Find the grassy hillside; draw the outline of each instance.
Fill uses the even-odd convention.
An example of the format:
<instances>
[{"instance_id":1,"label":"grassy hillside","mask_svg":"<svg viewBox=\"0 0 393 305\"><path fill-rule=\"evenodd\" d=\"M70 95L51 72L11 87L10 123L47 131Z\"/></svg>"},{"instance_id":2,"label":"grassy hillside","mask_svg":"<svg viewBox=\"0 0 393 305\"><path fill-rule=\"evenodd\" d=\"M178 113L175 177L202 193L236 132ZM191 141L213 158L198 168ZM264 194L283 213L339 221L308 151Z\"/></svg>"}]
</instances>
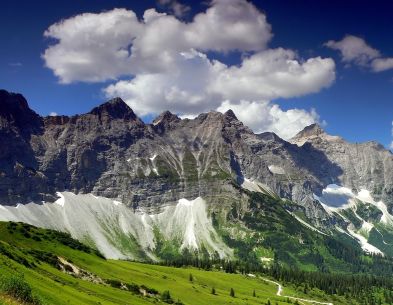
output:
<instances>
[{"instance_id":1,"label":"grassy hillside","mask_svg":"<svg viewBox=\"0 0 393 305\"><path fill-rule=\"evenodd\" d=\"M25 224L7 223L0 223L0 304L147 304L274 304L293 304L297 302L284 297L277 296L277 286L262 279L258 276L225 273L221 271L206 271L193 268L178 268L123 261L109 261L102 258L99 254L63 233L36 228ZM315 298L321 301L332 301L336 304L351 304L347 299L337 297L333 299L314 289L309 289L305 295L304 287L284 286L283 295L297 296L309 299ZM233 288L234 297L229 294ZM312 304L303 301L298 304Z\"/></svg>"}]
</instances>

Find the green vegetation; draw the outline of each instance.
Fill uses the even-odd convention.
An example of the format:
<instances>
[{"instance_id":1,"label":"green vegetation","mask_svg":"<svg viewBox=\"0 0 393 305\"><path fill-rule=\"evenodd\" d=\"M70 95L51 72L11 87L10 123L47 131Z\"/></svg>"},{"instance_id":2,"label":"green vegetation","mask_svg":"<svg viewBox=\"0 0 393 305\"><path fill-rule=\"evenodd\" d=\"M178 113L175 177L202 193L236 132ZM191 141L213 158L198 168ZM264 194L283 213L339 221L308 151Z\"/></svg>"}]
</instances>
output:
<instances>
[{"instance_id":1,"label":"green vegetation","mask_svg":"<svg viewBox=\"0 0 393 305\"><path fill-rule=\"evenodd\" d=\"M393 284L390 279L367 276L347 276L300 271L296 269L288 269L275 264L270 268L265 268L260 265L252 265L245 261L204 260L188 255L188 259L178 263L166 261L159 265L122 261L110 261L103 259L100 254L74 240L67 234L41 229L18 223L0 223L0 304L136 304L161 304L251 304L295 304L296 300L288 298L285 295L332 302L336 305L353 304L380 304L391 304ZM284 285L283 297L276 295L277 286L261 278L274 278ZM250 271L256 274L247 276ZM164 266L165 264L178 266Z\"/></svg>"},{"instance_id":2,"label":"green vegetation","mask_svg":"<svg viewBox=\"0 0 393 305\"><path fill-rule=\"evenodd\" d=\"M124 261L112 261L103 259L99 253L72 239L69 235L49 230L41 229L21 223L0 223L0 272L1 276L0 303L9 305L20 304L116 304L186 304L264 304L269 299L280 305L288 304L285 298L276 296L277 287L256 277L220 271L220 267L210 264L209 271L193 267L185 267L179 268ZM293 295L299 294L294 286L288 285L284 292ZM231 287L235 293L235 297L230 296ZM255 290L257 296L253 296Z\"/></svg>"},{"instance_id":3,"label":"green vegetation","mask_svg":"<svg viewBox=\"0 0 393 305\"><path fill-rule=\"evenodd\" d=\"M166 241L158 230L154 230L156 245L155 254L162 259L158 264L105 260L99 252L71 238L68 234L34 227L23 223L0 223L0 305L29 304L182 304L186 305L197 304L311 304L303 300L297 301L294 297L332 303L336 305L364 305L393 304L393 281L390 277L393 272L393 260L388 257L365 255L356 241L344 234L333 236L324 235L314 231L294 219L286 210L290 209L299 217L306 220L301 207L273 196L238 189L244 201L229 201L229 213L224 216L216 212L211 214L214 227L227 245L234 249L235 257L232 261L219 259L218 254L212 255L203 247L198 251L180 250L181 237L177 240ZM370 238L382 245L393 242L393 236L381 225L370 231ZM369 206L360 206L360 213L374 217L378 216ZM277 285L263 279L273 279L284 286L283 296L277 296ZM114 242L137 248L138 244L127 245L120 233ZM357 217L349 209L347 217ZM241 206L247 204L247 210Z\"/></svg>"}]
</instances>

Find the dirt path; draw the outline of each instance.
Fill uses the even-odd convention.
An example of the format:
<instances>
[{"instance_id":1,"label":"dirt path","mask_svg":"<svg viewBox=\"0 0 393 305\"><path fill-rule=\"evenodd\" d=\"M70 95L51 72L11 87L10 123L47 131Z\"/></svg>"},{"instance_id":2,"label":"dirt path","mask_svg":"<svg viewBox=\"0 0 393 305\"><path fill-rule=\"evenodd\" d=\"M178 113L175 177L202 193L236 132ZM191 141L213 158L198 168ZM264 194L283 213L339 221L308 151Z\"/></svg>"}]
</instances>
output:
<instances>
[{"instance_id":1,"label":"dirt path","mask_svg":"<svg viewBox=\"0 0 393 305\"><path fill-rule=\"evenodd\" d=\"M334 305L333 303L327 302L322 302L314 300L295 297L285 295L281 294L283 293L283 289L282 285L277 282L264 278L260 278L263 280L270 283L277 285L278 289L276 295L294 300L298 300L300 302L306 302L315 304L326 305Z\"/></svg>"}]
</instances>

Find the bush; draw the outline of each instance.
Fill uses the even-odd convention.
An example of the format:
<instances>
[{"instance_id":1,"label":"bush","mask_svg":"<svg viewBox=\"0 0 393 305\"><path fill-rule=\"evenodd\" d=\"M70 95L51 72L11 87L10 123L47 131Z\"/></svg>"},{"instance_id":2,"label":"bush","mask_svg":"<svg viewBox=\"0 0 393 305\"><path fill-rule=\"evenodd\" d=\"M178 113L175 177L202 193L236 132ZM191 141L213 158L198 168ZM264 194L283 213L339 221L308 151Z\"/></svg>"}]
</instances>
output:
<instances>
[{"instance_id":1,"label":"bush","mask_svg":"<svg viewBox=\"0 0 393 305\"><path fill-rule=\"evenodd\" d=\"M130 292L135 293L133 294L138 294L140 293L140 289L139 285L138 285L134 283L129 283L131 284L126 284L126 286Z\"/></svg>"},{"instance_id":2,"label":"bush","mask_svg":"<svg viewBox=\"0 0 393 305\"><path fill-rule=\"evenodd\" d=\"M166 303L171 304L175 303L174 302L171 297L170 292L167 290L165 291L161 294L161 300Z\"/></svg>"},{"instance_id":3,"label":"bush","mask_svg":"<svg viewBox=\"0 0 393 305\"><path fill-rule=\"evenodd\" d=\"M160 293L156 290L156 289L148 287L144 285L141 285L140 288L144 290L149 294L156 295Z\"/></svg>"},{"instance_id":4,"label":"bush","mask_svg":"<svg viewBox=\"0 0 393 305\"><path fill-rule=\"evenodd\" d=\"M13 297L20 301L29 304L38 305L42 304L38 297L34 296L32 290L30 286L24 279L22 275L13 275L11 276L0 276L0 290L12 297Z\"/></svg>"},{"instance_id":5,"label":"bush","mask_svg":"<svg viewBox=\"0 0 393 305\"><path fill-rule=\"evenodd\" d=\"M107 285L108 283L111 287L120 289L122 287L122 283L120 281L112 279L108 279L107 281L106 279Z\"/></svg>"}]
</instances>

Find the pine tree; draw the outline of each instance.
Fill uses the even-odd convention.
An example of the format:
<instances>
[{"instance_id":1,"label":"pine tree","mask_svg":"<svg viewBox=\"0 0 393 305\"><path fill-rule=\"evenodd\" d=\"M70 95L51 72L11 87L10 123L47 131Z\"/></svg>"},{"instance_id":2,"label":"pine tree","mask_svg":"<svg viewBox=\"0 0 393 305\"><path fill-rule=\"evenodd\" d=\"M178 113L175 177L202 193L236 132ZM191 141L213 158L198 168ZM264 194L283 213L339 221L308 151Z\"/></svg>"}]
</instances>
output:
<instances>
[{"instance_id":1,"label":"pine tree","mask_svg":"<svg viewBox=\"0 0 393 305\"><path fill-rule=\"evenodd\" d=\"M211 291L211 294L215 295L216 293L214 286Z\"/></svg>"},{"instance_id":2,"label":"pine tree","mask_svg":"<svg viewBox=\"0 0 393 305\"><path fill-rule=\"evenodd\" d=\"M170 297L170 292L167 290L163 292L161 296L162 301L167 303L172 302L173 302L171 296Z\"/></svg>"},{"instance_id":3,"label":"pine tree","mask_svg":"<svg viewBox=\"0 0 393 305\"><path fill-rule=\"evenodd\" d=\"M256 293L254 288L253 293L253 297L256 297Z\"/></svg>"},{"instance_id":4,"label":"pine tree","mask_svg":"<svg viewBox=\"0 0 393 305\"><path fill-rule=\"evenodd\" d=\"M230 296L233 297L235 297L235 292L233 288L231 288L230 292Z\"/></svg>"},{"instance_id":5,"label":"pine tree","mask_svg":"<svg viewBox=\"0 0 393 305\"><path fill-rule=\"evenodd\" d=\"M191 273L189 275L189 281L192 282L193 282L193 277Z\"/></svg>"}]
</instances>

